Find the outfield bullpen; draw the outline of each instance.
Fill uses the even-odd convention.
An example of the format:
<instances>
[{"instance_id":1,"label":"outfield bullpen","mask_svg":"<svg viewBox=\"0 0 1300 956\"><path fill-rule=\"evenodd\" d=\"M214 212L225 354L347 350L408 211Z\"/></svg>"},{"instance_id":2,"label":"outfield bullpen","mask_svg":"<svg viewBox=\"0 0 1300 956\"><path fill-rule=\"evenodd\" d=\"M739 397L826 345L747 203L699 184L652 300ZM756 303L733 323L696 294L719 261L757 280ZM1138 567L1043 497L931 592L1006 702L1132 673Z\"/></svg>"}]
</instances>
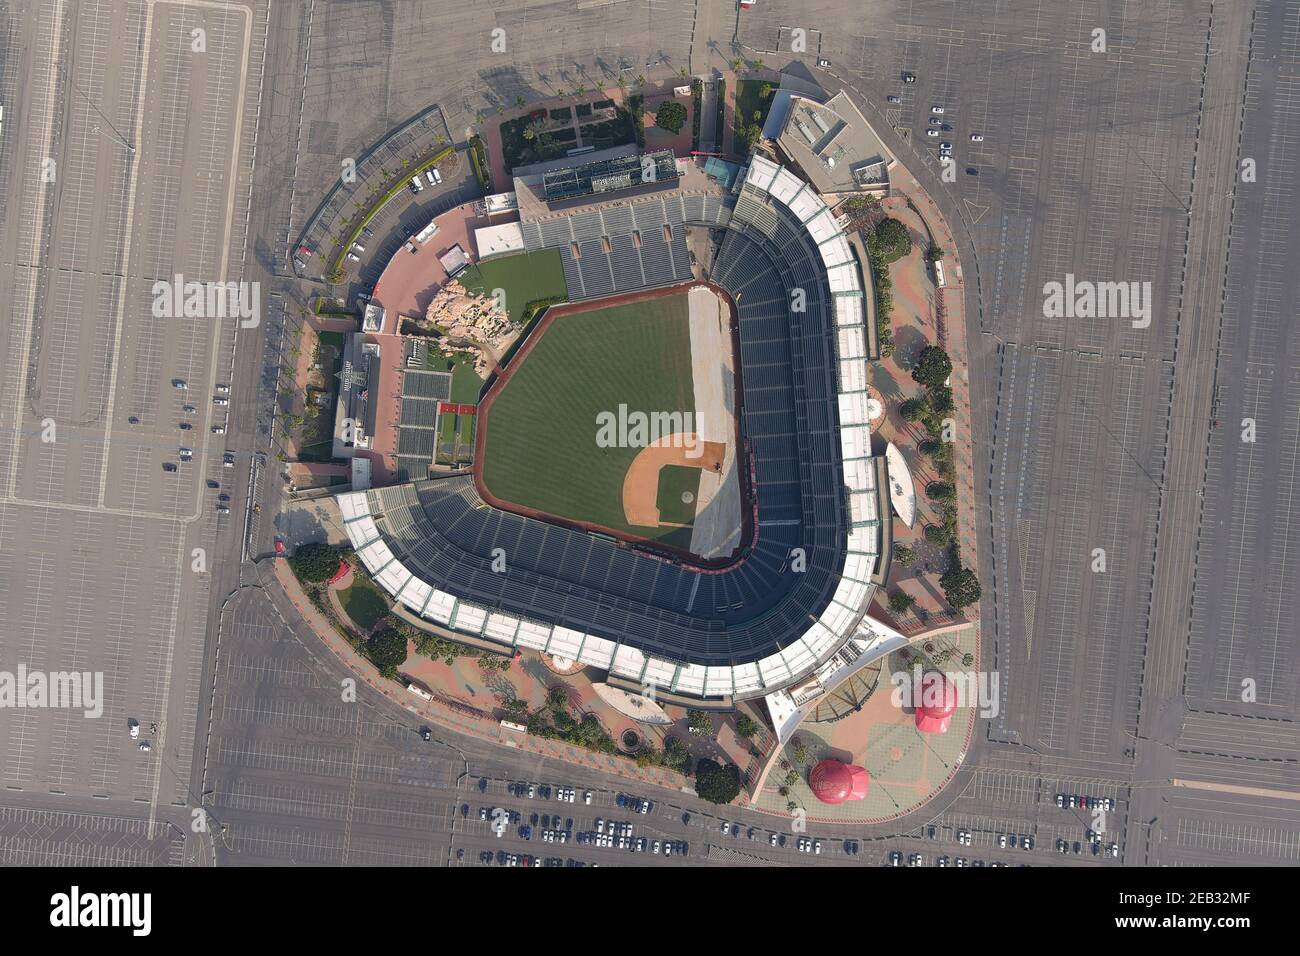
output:
<instances>
[{"instance_id":1,"label":"outfield bullpen","mask_svg":"<svg viewBox=\"0 0 1300 956\"><path fill-rule=\"evenodd\" d=\"M690 552L695 496L703 469L720 471L727 448L723 442L695 440L697 388L693 380L691 319L687 288L675 289L553 307L486 396L480 410L477 476L482 497L503 509ZM597 439L602 417L617 416L620 406L629 413L673 413L673 421L686 425L686 448L646 449L645 442L604 446ZM735 426L729 415L724 429L734 434ZM714 422L709 435L716 435L721 422ZM650 469L643 479L633 477Z\"/></svg>"}]
</instances>

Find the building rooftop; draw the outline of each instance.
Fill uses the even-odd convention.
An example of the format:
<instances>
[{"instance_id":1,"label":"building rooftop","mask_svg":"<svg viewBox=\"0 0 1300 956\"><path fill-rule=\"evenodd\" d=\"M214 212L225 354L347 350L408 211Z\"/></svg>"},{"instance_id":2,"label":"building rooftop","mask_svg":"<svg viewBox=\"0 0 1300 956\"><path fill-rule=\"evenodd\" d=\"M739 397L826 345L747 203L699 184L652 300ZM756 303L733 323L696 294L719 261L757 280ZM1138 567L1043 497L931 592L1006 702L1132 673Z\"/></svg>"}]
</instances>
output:
<instances>
[{"instance_id":1,"label":"building rooftop","mask_svg":"<svg viewBox=\"0 0 1300 956\"><path fill-rule=\"evenodd\" d=\"M824 104L803 96L792 96L782 129L776 141L780 151L802 170L809 182L822 194L888 191L889 169L897 160L846 94L842 90Z\"/></svg>"}]
</instances>

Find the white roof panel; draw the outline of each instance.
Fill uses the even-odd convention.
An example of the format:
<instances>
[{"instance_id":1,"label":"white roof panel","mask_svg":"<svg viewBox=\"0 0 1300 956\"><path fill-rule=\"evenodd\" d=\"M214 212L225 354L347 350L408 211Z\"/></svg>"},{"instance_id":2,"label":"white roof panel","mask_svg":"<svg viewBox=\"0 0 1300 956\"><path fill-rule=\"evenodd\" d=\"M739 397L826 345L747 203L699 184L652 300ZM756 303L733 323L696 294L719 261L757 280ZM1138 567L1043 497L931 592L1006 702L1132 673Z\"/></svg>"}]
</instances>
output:
<instances>
[{"instance_id":1,"label":"white roof panel","mask_svg":"<svg viewBox=\"0 0 1300 956\"><path fill-rule=\"evenodd\" d=\"M841 326L862 324L864 320L862 304L862 298L855 296L833 296L837 324Z\"/></svg>"},{"instance_id":2,"label":"white roof panel","mask_svg":"<svg viewBox=\"0 0 1300 956\"><path fill-rule=\"evenodd\" d=\"M644 685L653 685L666 688L670 687L677 669L675 664L658 658L649 658L646 663L646 667L641 679Z\"/></svg>"},{"instance_id":3,"label":"white roof panel","mask_svg":"<svg viewBox=\"0 0 1300 956\"><path fill-rule=\"evenodd\" d=\"M782 652L792 675L799 675L809 670L815 663L815 658L806 641L802 638L783 650Z\"/></svg>"},{"instance_id":4,"label":"white roof panel","mask_svg":"<svg viewBox=\"0 0 1300 956\"><path fill-rule=\"evenodd\" d=\"M851 622L855 615L854 611L832 601L832 602L823 613L820 619L825 626L837 634L844 636Z\"/></svg>"},{"instance_id":5,"label":"white roof panel","mask_svg":"<svg viewBox=\"0 0 1300 956\"><path fill-rule=\"evenodd\" d=\"M368 546L357 552L368 570L373 575L392 561L394 556L386 542L381 539L375 541Z\"/></svg>"},{"instance_id":6,"label":"white roof panel","mask_svg":"<svg viewBox=\"0 0 1300 956\"><path fill-rule=\"evenodd\" d=\"M344 493L336 497L342 518L346 522L351 521L371 513L366 492Z\"/></svg>"},{"instance_id":7,"label":"white roof panel","mask_svg":"<svg viewBox=\"0 0 1300 956\"><path fill-rule=\"evenodd\" d=\"M804 186L803 181L783 167L768 191L772 196L783 204L788 206L794 197Z\"/></svg>"},{"instance_id":8,"label":"white roof panel","mask_svg":"<svg viewBox=\"0 0 1300 956\"><path fill-rule=\"evenodd\" d=\"M719 667L707 667L705 687L705 695L710 696L723 696L732 694L734 690L731 667L727 666Z\"/></svg>"},{"instance_id":9,"label":"white roof panel","mask_svg":"<svg viewBox=\"0 0 1300 956\"><path fill-rule=\"evenodd\" d=\"M547 652L552 655L577 660L585 637L583 632L567 628L554 628Z\"/></svg>"},{"instance_id":10,"label":"white roof panel","mask_svg":"<svg viewBox=\"0 0 1300 956\"><path fill-rule=\"evenodd\" d=\"M838 235L829 241L823 243L820 247L821 255L824 263L827 267L831 267L855 262L853 258L847 239L842 235Z\"/></svg>"},{"instance_id":11,"label":"white roof panel","mask_svg":"<svg viewBox=\"0 0 1300 956\"><path fill-rule=\"evenodd\" d=\"M866 354L865 349L864 329L860 327L839 328L837 335L837 347L838 355L841 360L854 359L863 360Z\"/></svg>"},{"instance_id":12,"label":"white roof panel","mask_svg":"<svg viewBox=\"0 0 1300 956\"><path fill-rule=\"evenodd\" d=\"M867 388L865 363L860 360L844 360L839 363L840 373L840 389L844 392L860 391Z\"/></svg>"},{"instance_id":13,"label":"white roof panel","mask_svg":"<svg viewBox=\"0 0 1300 956\"><path fill-rule=\"evenodd\" d=\"M869 459L859 459L843 462L845 484L851 489L859 491L871 490L869 484L872 467Z\"/></svg>"},{"instance_id":14,"label":"white roof panel","mask_svg":"<svg viewBox=\"0 0 1300 956\"><path fill-rule=\"evenodd\" d=\"M428 600L432 595L434 589L425 582L417 578L413 577L402 593L401 600L403 604L416 614L420 614Z\"/></svg>"},{"instance_id":15,"label":"white roof panel","mask_svg":"<svg viewBox=\"0 0 1300 956\"><path fill-rule=\"evenodd\" d=\"M516 645L538 650L544 650L552 638L553 629L546 625L536 622L526 620L521 622L516 638Z\"/></svg>"},{"instance_id":16,"label":"white roof panel","mask_svg":"<svg viewBox=\"0 0 1300 956\"><path fill-rule=\"evenodd\" d=\"M839 394L838 399L841 425L865 425L869 421L867 405L868 401L868 393L858 392L857 393Z\"/></svg>"},{"instance_id":17,"label":"white roof panel","mask_svg":"<svg viewBox=\"0 0 1300 956\"><path fill-rule=\"evenodd\" d=\"M488 616L486 610L460 601L457 606L453 625L456 630L471 634L480 635Z\"/></svg>"},{"instance_id":18,"label":"white roof panel","mask_svg":"<svg viewBox=\"0 0 1300 956\"><path fill-rule=\"evenodd\" d=\"M756 155L752 157L746 178L746 182L766 192L780 168L775 164L761 156Z\"/></svg>"},{"instance_id":19,"label":"white roof panel","mask_svg":"<svg viewBox=\"0 0 1300 956\"><path fill-rule=\"evenodd\" d=\"M423 613L424 617L437 621L445 625L449 623L456 603L456 597L446 591L435 590Z\"/></svg>"},{"instance_id":20,"label":"white roof panel","mask_svg":"<svg viewBox=\"0 0 1300 956\"><path fill-rule=\"evenodd\" d=\"M850 552L846 556L845 566L842 574L843 578L867 581L874 571L874 558L870 555Z\"/></svg>"},{"instance_id":21,"label":"white roof panel","mask_svg":"<svg viewBox=\"0 0 1300 956\"><path fill-rule=\"evenodd\" d=\"M399 561L393 560L375 578L376 582L390 595L396 596L412 577L411 573Z\"/></svg>"},{"instance_id":22,"label":"white roof panel","mask_svg":"<svg viewBox=\"0 0 1300 956\"><path fill-rule=\"evenodd\" d=\"M762 687L762 679L756 664L748 663L732 667L734 687L737 693L741 693L756 690Z\"/></svg>"},{"instance_id":23,"label":"white roof panel","mask_svg":"<svg viewBox=\"0 0 1300 956\"><path fill-rule=\"evenodd\" d=\"M858 278L855 268L847 264L825 270L832 292L844 292L859 291Z\"/></svg>"},{"instance_id":24,"label":"white roof panel","mask_svg":"<svg viewBox=\"0 0 1300 956\"><path fill-rule=\"evenodd\" d=\"M839 231L833 216L823 204L821 211L804 225L816 244L820 244L836 235Z\"/></svg>"},{"instance_id":25,"label":"white roof panel","mask_svg":"<svg viewBox=\"0 0 1300 956\"><path fill-rule=\"evenodd\" d=\"M867 584L844 576L838 585L834 599L847 607L860 609L867 592Z\"/></svg>"},{"instance_id":26,"label":"white roof panel","mask_svg":"<svg viewBox=\"0 0 1300 956\"><path fill-rule=\"evenodd\" d=\"M850 494L850 518L853 523L870 522L879 520L879 511L876 493L871 491L855 492Z\"/></svg>"},{"instance_id":27,"label":"white roof panel","mask_svg":"<svg viewBox=\"0 0 1300 956\"><path fill-rule=\"evenodd\" d=\"M703 695L707 670L703 665L695 664L682 666L677 676L676 685L673 689L678 692L699 695Z\"/></svg>"},{"instance_id":28,"label":"white roof panel","mask_svg":"<svg viewBox=\"0 0 1300 956\"><path fill-rule=\"evenodd\" d=\"M824 203L818 198L813 190L809 189L799 194L788 207L791 211L802 223L816 216L826 208ZM833 230L825 238L833 234Z\"/></svg>"},{"instance_id":29,"label":"white roof panel","mask_svg":"<svg viewBox=\"0 0 1300 956\"><path fill-rule=\"evenodd\" d=\"M625 645L620 645L610 666L610 672L635 680L640 680L646 656L638 649Z\"/></svg>"},{"instance_id":30,"label":"white roof panel","mask_svg":"<svg viewBox=\"0 0 1300 956\"><path fill-rule=\"evenodd\" d=\"M864 425L850 425L841 428L840 435L841 439L842 455L845 459L868 457L870 451L870 429Z\"/></svg>"},{"instance_id":31,"label":"white roof panel","mask_svg":"<svg viewBox=\"0 0 1300 956\"><path fill-rule=\"evenodd\" d=\"M518 618L498 613L490 613L486 625L483 631L483 636L514 646L517 631L520 623Z\"/></svg>"},{"instance_id":32,"label":"white roof panel","mask_svg":"<svg viewBox=\"0 0 1300 956\"><path fill-rule=\"evenodd\" d=\"M583 643L581 652L578 659L584 664L606 669L610 667L617 646L613 641L591 635L587 635Z\"/></svg>"},{"instance_id":33,"label":"white roof panel","mask_svg":"<svg viewBox=\"0 0 1300 956\"><path fill-rule=\"evenodd\" d=\"M790 668L781 652L758 660L757 665L765 686L780 684L791 676Z\"/></svg>"}]
</instances>

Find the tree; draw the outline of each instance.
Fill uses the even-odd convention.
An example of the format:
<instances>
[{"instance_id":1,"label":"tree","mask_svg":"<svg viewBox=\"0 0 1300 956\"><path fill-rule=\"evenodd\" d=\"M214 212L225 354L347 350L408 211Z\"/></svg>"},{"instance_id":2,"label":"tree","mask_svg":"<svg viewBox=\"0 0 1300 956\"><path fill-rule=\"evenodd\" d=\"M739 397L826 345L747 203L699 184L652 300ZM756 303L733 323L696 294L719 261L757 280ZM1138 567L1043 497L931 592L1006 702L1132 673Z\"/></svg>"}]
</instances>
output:
<instances>
[{"instance_id":1,"label":"tree","mask_svg":"<svg viewBox=\"0 0 1300 956\"><path fill-rule=\"evenodd\" d=\"M960 609L978 602L981 596L981 587L975 573L969 568L955 566L941 577L940 584L949 603L955 608Z\"/></svg>"},{"instance_id":2,"label":"tree","mask_svg":"<svg viewBox=\"0 0 1300 956\"><path fill-rule=\"evenodd\" d=\"M952 532L944 525L926 525L924 529L924 534L926 541L938 547L945 547L951 543L952 539Z\"/></svg>"},{"instance_id":3,"label":"tree","mask_svg":"<svg viewBox=\"0 0 1300 956\"><path fill-rule=\"evenodd\" d=\"M482 652L477 658L477 662L480 668L487 671L505 672L510 669L512 662L512 658L486 652Z\"/></svg>"},{"instance_id":4,"label":"tree","mask_svg":"<svg viewBox=\"0 0 1300 956\"><path fill-rule=\"evenodd\" d=\"M889 596L888 604L891 611L897 614L901 614L907 611L915 602L911 596L900 590L895 590Z\"/></svg>"},{"instance_id":5,"label":"tree","mask_svg":"<svg viewBox=\"0 0 1300 956\"><path fill-rule=\"evenodd\" d=\"M962 666L968 668L974 665L975 659L973 653L967 652L962 655L961 660Z\"/></svg>"},{"instance_id":6,"label":"tree","mask_svg":"<svg viewBox=\"0 0 1300 956\"><path fill-rule=\"evenodd\" d=\"M756 722L746 714L742 713L738 713L736 720L736 730L739 736L743 738L751 738L758 732L759 728Z\"/></svg>"},{"instance_id":7,"label":"tree","mask_svg":"<svg viewBox=\"0 0 1300 956\"><path fill-rule=\"evenodd\" d=\"M558 684L548 690L546 699L548 707L553 711L558 711L562 712L567 711L570 700L569 691L564 685Z\"/></svg>"},{"instance_id":8,"label":"tree","mask_svg":"<svg viewBox=\"0 0 1300 956\"><path fill-rule=\"evenodd\" d=\"M926 259L930 262L936 262L942 259L946 253L937 243L931 242L926 252Z\"/></svg>"},{"instance_id":9,"label":"tree","mask_svg":"<svg viewBox=\"0 0 1300 956\"><path fill-rule=\"evenodd\" d=\"M712 718L709 713L699 710L688 710L687 718L689 732L694 735L707 737L713 734Z\"/></svg>"},{"instance_id":10,"label":"tree","mask_svg":"<svg viewBox=\"0 0 1300 956\"><path fill-rule=\"evenodd\" d=\"M696 793L700 798L719 805L729 804L739 795L741 783L739 769L733 764L721 765L710 759L700 759L696 769L695 780Z\"/></svg>"},{"instance_id":11,"label":"tree","mask_svg":"<svg viewBox=\"0 0 1300 956\"><path fill-rule=\"evenodd\" d=\"M944 415L952 411L954 407L951 388L941 385L929 389L927 395L927 403L931 411L940 415Z\"/></svg>"},{"instance_id":12,"label":"tree","mask_svg":"<svg viewBox=\"0 0 1300 956\"><path fill-rule=\"evenodd\" d=\"M365 651L368 657L385 676L392 676L398 666L407 660L407 639L396 630L391 628L384 628L375 634L366 642Z\"/></svg>"},{"instance_id":13,"label":"tree","mask_svg":"<svg viewBox=\"0 0 1300 956\"><path fill-rule=\"evenodd\" d=\"M899 410L904 420L913 423L921 420L924 415L925 410L921 401L917 399L908 399L902 403Z\"/></svg>"},{"instance_id":14,"label":"tree","mask_svg":"<svg viewBox=\"0 0 1300 956\"><path fill-rule=\"evenodd\" d=\"M808 746L801 738L794 742L791 753L796 763L802 766L807 764L811 756L811 752Z\"/></svg>"},{"instance_id":15,"label":"tree","mask_svg":"<svg viewBox=\"0 0 1300 956\"><path fill-rule=\"evenodd\" d=\"M951 501L955 499L956 495L955 488L950 483L939 481L928 483L926 490L927 496L932 499L938 501Z\"/></svg>"},{"instance_id":16,"label":"tree","mask_svg":"<svg viewBox=\"0 0 1300 956\"><path fill-rule=\"evenodd\" d=\"M926 438L919 443L918 449L921 453L930 457L935 457L941 454L945 444L936 438Z\"/></svg>"},{"instance_id":17,"label":"tree","mask_svg":"<svg viewBox=\"0 0 1300 956\"><path fill-rule=\"evenodd\" d=\"M891 217L887 217L879 222L875 229L876 244L886 263L892 262L908 254L911 248L911 237L905 225L900 221Z\"/></svg>"},{"instance_id":18,"label":"tree","mask_svg":"<svg viewBox=\"0 0 1300 956\"><path fill-rule=\"evenodd\" d=\"M683 105L675 100L666 100L658 108L656 112L656 125L673 133L679 132L688 118L687 110Z\"/></svg>"},{"instance_id":19,"label":"tree","mask_svg":"<svg viewBox=\"0 0 1300 956\"><path fill-rule=\"evenodd\" d=\"M689 753L683 744L676 737L670 736L665 739L663 755L663 764L670 769L680 772L685 773L690 759Z\"/></svg>"},{"instance_id":20,"label":"tree","mask_svg":"<svg viewBox=\"0 0 1300 956\"><path fill-rule=\"evenodd\" d=\"M317 543L310 543L299 548L290 560L290 566L299 579L306 583L321 583L332 577L338 569L341 556L340 550L333 546Z\"/></svg>"},{"instance_id":21,"label":"tree","mask_svg":"<svg viewBox=\"0 0 1300 956\"><path fill-rule=\"evenodd\" d=\"M911 566L915 561L917 556L914 550L908 546L899 544L894 547L894 561L905 567Z\"/></svg>"},{"instance_id":22,"label":"tree","mask_svg":"<svg viewBox=\"0 0 1300 956\"><path fill-rule=\"evenodd\" d=\"M932 345L922 350L912 371L912 376L915 381L927 387L943 387L952 370L951 362L946 352L941 347Z\"/></svg>"}]
</instances>

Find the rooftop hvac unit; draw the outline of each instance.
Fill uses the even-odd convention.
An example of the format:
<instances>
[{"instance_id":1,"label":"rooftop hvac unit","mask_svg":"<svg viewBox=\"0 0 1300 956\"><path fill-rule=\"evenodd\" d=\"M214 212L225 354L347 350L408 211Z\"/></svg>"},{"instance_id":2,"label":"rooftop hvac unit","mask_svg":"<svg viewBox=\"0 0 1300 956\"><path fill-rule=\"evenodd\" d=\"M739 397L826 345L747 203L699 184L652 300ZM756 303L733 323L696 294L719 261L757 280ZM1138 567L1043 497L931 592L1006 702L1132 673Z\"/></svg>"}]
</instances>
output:
<instances>
[{"instance_id":1,"label":"rooftop hvac unit","mask_svg":"<svg viewBox=\"0 0 1300 956\"><path fill-rule=\"evenodd\" d=\"M823 117L819 113L810 111L813 121L819 128L823 134L829 132L829 127Z\"/></svg>"},{"instance_id":2,"label":"rooftop hvac unit","mask_svg":"<svg viewBox=\"0 0 1300 956\"><path fill-rule=\"evenodd\" d=\"M802 121L796 120L795 123L798 130L811 147L816 142L816 138L811 131Z\"/></svg>"}]
</instances>

